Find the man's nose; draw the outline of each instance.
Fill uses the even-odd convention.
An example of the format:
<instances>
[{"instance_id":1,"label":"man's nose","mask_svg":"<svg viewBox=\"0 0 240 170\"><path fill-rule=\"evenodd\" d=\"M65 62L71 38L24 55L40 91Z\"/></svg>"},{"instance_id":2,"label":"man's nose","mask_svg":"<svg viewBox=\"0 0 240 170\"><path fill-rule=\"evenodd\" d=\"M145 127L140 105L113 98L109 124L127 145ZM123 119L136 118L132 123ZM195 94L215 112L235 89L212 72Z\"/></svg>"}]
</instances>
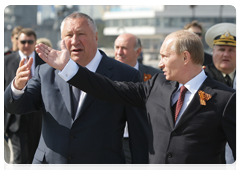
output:
<instances>
[{"instance_id":1,"label":"man's nose","mask_svg":"<svg viewBox=\"0 0 240 170\"><path fill-rule=\"evenodd\" d=\"M161 60L158 65L158 66L160 69L164 68L164 64Z\"/></svg>"},{"instance_id":2,"label":"man's nose","mask_svg":"<svg viewBox=\"0 0 240 170\"><path fill-rule=\"evenodd\" d=\"M230 52L227 50L225 50L224 53L224 57L229 57L230 56Z\"/></svg>"},{"instance_id":3,"label":"man's nose","mask_svg":"<svg viewBox=\"0 0 240 170\"><path fill-rule=\"evenodd\" d=\"M79 41L79 37L77 35L73 35L73 37L71 39L71 43L74 44L78 43Z\"/></svg>"},{"instance_id":4,"label":"man's nose","mask_svg":"<svg viewBox=\"0 0 240 170\"><path fill-rule=\"evenodd\" d=\"M123 52L122 48L117 48L116 51L118 55L121 55Z\"/></svg>"}]
</instances>

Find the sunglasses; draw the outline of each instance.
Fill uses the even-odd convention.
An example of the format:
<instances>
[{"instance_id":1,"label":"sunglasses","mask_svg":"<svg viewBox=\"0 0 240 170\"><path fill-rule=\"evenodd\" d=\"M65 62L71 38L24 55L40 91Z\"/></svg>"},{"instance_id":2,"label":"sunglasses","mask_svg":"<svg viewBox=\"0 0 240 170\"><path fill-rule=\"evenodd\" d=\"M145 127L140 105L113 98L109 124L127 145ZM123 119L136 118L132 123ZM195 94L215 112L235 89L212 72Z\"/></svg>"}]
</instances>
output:
<instances>
[{"instance_id":1,"label":"sunglasses","mask_svg":"<svg viewBox=\"0 0 240 170\"><path fill-rule=\"evenodd\" d=\"M197 32L193 32L196 34L201 37L202 33Z\"/></svg>"},{"instance_id":2,"label":"sunglasses","mask_svg":"<svg viewBox=\"0 0 240 170\"><path fill-rule=\"evenodd\" d=\"M21 44L25 44L28 43L29 44L33 44L35 42L32 40L22 40L21 42L20 40Z\"/></svg>"}]
</instances>

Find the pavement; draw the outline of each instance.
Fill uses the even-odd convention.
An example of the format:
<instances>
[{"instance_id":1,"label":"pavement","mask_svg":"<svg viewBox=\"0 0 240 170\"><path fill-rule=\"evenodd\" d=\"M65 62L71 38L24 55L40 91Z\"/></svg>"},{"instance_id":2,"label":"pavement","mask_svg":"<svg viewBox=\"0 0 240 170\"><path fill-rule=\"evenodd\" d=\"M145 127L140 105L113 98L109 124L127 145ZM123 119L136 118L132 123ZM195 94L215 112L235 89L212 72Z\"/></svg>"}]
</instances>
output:
<instances>
[{"instance_id":1,"label":"pavement","mask_svg":"<svg viewBox=\"0 0 240 170\"><path fill-rule=\"evenodd\" d=\"M5 170L13 170L12 161L13 163L13 155L11 142L9 139L8 143L10 148L11 153L10 158L10 162L5 168ZM158 68L158 64L160 60L145 60L144 59L143 64L157 68Z\"/></svg>"}]
</instances>

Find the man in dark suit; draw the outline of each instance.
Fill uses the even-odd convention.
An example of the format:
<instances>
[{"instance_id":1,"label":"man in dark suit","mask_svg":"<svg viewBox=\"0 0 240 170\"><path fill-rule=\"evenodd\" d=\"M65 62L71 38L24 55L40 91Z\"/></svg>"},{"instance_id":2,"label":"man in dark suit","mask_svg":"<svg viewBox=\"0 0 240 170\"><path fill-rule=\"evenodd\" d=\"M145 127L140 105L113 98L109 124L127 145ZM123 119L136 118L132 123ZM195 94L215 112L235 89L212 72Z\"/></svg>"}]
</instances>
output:
<instances>
[{"instance_id":1,"label":"man in dark suit","mask_svg":"<svg viewBox=\"0 0 240 170\"><path fill-rule=\"evenodd\" d=\"M4 131L11 143L11 150L13 154L13 160L10 161L10 163L18 164L22 163L23 164L31 163L38 144L41 132L41 111L37 111L33 114L23 115L16 115L10 114L4 111ZM4 57L4 90L10 84L16 75L17 70L21 59L29 57L33 59L34 63L31 68L31 77L34 73L36 65L37 66L44 63L44 62L38 55L35 51L36 40L36 36L35 32L31 29L27 28L20 29L18 36L18 46L19 50L8 55Z\"/></svg>"},{"instance_id":2,"label":"man in dark suit","mask_svg":"<svg viewBox=\"0 0 240 170\"><path fill-rule=\"evenodd\" d=\"M205 37L205 39L207 43L213 50L213 63L205 67L205 72L206 72L214 79L230 87L235 88L234 83L235 78L236 80L236 24L228 23L221 23L213 26L207 30ZM229 163L233 163L234 161L231 150L227 143L226 150L226 157L224 153L223 156L223 162Z\"/></svg>"},{"instance_id":3,"label":"man in dark suit","mask_svg":"<svg viewBox=\"0 0 240 170\"><path fill-rule=\"evenodd\" d=\"M62 51L56 51L41 44L36 46L40 57L56 69L61 70L61 73L70 76L65 80L79 88L100 99L146 109L150 122L153 134L152 139L152 144L149 149L150 155L150 163L187 164L221 164L221 154L224 149L227 141L233 151L234 158L236 159L236 91L216 81L206 75L202 68L203 59L203 47L202 43L196 34L186 30L181 30L172 33L166 37L160 50L161 58L159 66L163 70L164 74L157 74L145 83L121 82L114 82L107 78L98 74L93 73L73 62L70 57L66 52L66 47L62 46ZM76 66L75 72L71 74L68 69Z\"/></svg>"},{"instance_id":4,"label":"man in dark suit","mask_svg":"<svg viewBox=\"0 0 240 170\"><path fill-rule=\"evenodd\" d=\"M18 109L27 113L43 108L43 122L42 133L37 151L36 151L33 163L52 163L63 164L69 163L86 164L111 164L109 163L120 164L125 163L123 148L123 133L126 121L128 121L129 125L132 156L132 163L148 163L148 142L147 133L148 125L144 118L147 116L137 112L125 106L99 100L88 94L83 91L79 91L80 97L73 98L77 94L72 92L77 90L64 81L61 77L69 77L62 74L48 65L44 64L37 68L34 79L29 80L25 90L18 100L17 95L13 93L10 86L5 90L5 109L11 113L22 114ZM72 13L63 20L61 27L61 36L66 44L66 53L71 55L72 61L93 71L103 75L115 81L131 81L136 82L141 80L139 72L131 67L107 57L105 53L97 49L98 41L98 36L97 28L93 20L88 16L82 13ZM26 83L28 74L28 69L32 61L30 61L26 64L21 63L15 80L12 85L17 89L23 89ZM75 110L75 99L80 99ZM22 102L28 101L27 105ZM12 92L15 97L13 100Z\"/></svg>"},{"instance_id":5,"label":"man in dark suit","mask_svg":"<svg viewBox=\"0 0 240 170\"><path fill-rule=\"evenodd\" d=\"M128 33L126 33L119 35L116 39L114 45L115 55L115 59L132 67L140 71L141 75L143 81L146 81L151 78L154 74L162 72L160 69L158 69L148 66L142 64L138 62L138 57L140 54L142 50L141 42L139 38L136 36L132 34ZM127 163L131 163L131 154L129 146L129 136L128 132L127 123L124 132L124 149L126 161ZM146 112L145 115L147 116Z\"/></svg>"},{"instance_id":6,"label":"man in dark suit","mask_svg":"<svg viewBox=\"0 0 240 170\"><path fill-rule=\"evenodd\" d=\"M193 21L192 22L185 25L184 28L186 30L188 30L195 33L197 35L198 35L201 40L202 40L202 33L203 35L202 31L203 33L202 29L202 25L195 20ZM204 59L203 66L205 66L213 63L212 55L211 55L206 52L204 52Z\"/></svg>"}]
</instances>

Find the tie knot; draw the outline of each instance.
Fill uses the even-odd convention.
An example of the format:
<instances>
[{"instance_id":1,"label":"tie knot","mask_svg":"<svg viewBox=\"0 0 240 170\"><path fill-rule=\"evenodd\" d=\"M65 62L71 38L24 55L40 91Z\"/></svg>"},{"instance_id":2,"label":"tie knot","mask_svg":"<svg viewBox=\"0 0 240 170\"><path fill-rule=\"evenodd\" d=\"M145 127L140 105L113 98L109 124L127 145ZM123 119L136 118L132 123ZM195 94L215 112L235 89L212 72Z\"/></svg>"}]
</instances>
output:
<instances>
[{"instance_id":1,"label":"tie knot","mask_svg":"<svg viewBox=\"0 0 240 170\"><path fill-rule=\"evenodd\" d=\"M181 86L180 91L180 93L185 94L188 90L185 86Z\"/></svg>"}]
</instances>

